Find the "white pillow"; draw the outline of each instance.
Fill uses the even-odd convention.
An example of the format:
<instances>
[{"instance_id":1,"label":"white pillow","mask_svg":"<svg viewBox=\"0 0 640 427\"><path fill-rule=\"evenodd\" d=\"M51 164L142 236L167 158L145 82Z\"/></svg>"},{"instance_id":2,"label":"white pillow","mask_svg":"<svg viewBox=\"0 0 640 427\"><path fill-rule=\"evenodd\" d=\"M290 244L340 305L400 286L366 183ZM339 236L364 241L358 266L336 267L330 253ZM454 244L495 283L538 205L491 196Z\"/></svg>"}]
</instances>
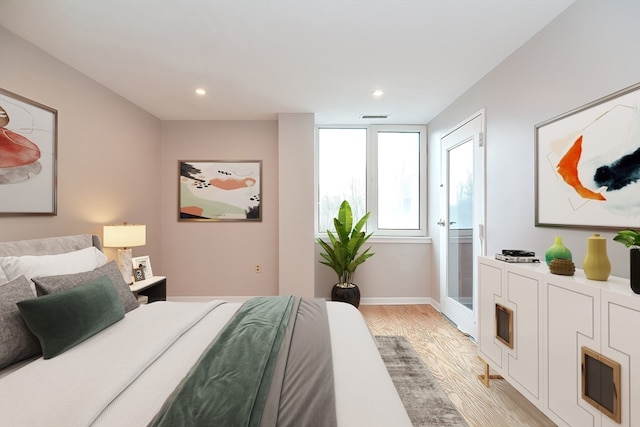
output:
<instances>
[{"instance_id":1,"label":"white pillow","mask_svg":"<svg viewBox=\"0 0 640 427\"><path fill-rule=\"evenodd\" d=\"M105 254L94 247L90 247L81 250L55 255L49 255L31 256L33 255L0 257L0 267L4 272L8 280L11 281L23 275L29 280L35 277L78 273L92 270L105 264L108 260Z\"/></svg>"}]
</instances>

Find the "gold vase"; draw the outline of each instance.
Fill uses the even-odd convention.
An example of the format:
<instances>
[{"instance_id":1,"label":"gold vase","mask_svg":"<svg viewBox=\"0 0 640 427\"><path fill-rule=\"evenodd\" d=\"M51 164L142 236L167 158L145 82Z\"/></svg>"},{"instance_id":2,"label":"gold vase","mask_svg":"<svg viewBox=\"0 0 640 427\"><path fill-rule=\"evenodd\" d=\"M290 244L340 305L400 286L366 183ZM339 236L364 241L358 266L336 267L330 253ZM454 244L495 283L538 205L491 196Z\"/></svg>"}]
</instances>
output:
<instances>
[{"instance_id":1,"label":"gold vase","mask_svg":"<svg viewBox=\"0 0 640 427\"><path fill-rule=\"evenodd\" d=\"M587 239L587 248L586 255L583 262L583 269L587 278L591 280L606 281L610 275L611 269L611 264L606 252L606 239L597 234L595 234Z\"/></svg>"}]
</instances>

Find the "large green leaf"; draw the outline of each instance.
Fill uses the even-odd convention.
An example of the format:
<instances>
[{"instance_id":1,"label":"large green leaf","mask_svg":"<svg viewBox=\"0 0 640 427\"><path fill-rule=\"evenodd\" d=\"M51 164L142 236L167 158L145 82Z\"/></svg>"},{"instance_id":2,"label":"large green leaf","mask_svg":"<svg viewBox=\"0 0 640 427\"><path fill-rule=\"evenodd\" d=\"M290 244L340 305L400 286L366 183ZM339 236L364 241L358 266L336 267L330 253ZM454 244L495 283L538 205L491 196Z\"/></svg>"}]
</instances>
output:
<instances>
[{"instance_id":1,"label":"large green leaf","mask_svg":"<svg viewBox=\"0 0 640 427\"><path fill-rule=\"evenodd\" d=\"M616 236L612 239L615 241L624 244L627 248L636 247L640 247L640 232L633 230L623 230L618 232Z\"/></svg>"},{"instance_id":2,"label":"large green leaf","mask_svg":"<svg viewBox=\"0 0 640 427\"><path fill-rule=\"evenodd\" d=\"M341 203L339 210L338 216L338 220L342 226L342 230L348 233L351 231L353 218L352 217L352 211L349 203L346 200Z\"/></svg>"}]
</instances>

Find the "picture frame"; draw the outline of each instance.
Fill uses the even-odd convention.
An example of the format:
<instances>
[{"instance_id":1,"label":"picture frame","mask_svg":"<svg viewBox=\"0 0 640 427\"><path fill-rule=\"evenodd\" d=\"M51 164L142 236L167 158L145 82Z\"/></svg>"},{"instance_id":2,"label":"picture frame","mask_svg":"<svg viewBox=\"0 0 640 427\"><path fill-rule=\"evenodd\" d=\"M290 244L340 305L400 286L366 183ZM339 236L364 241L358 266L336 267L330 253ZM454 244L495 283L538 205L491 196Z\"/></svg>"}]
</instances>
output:
<instances>
[{"instance_id":1,"label":"picture frame","mask_svg":"<svg viewBox=\"0 0 640 427\"><path fill-rule=\"evenodd\" d=\"M0 215L57 215L57 110L1 88L0 89L0 161Z\"/></svg>"},{"instance_id":2,"label":"picture frame","mask_svg":"<svg viewBox=\"0 0 640 427\"><path fill-rule=\"evenodd\" d=\"M133 273L134 281L136 282L141 281L146 279L145 272L143 267L138 267L140 268L133 268Z\"/></svg>"},{"instance_id":3,"label":"picture frame","mask_svg":"<svg viewBox=\"0 0 640 427\"><path fill-rule=\"evenodd\" d=\"M261 193L262 183L262 160L236 161L205 160L179 160L178 203L178 221L210 222L237 221L262 221L262 206Z\"/></svg>"},{"instance_id":4,"label":"picture frame","mask_svg":"<svg viewBox=\"0 0 640 427\"><path fill-rule=\"evenodd\" d=\"M640 82L535 126L535 226L547 227L614 229L640 228L640 165Z\"/></svg>"},{"instance_id":5,"label":"picture frame","mask_svg":"<svg viewBox=\"0 0 640 427\"><path fill-rule=\"evenodd\" d=\"M136 269L142 269L144 274L144 278L149 278L153 277L153 273L149 256L142 256L138 257L132 257L132 263L134 274ZM135 273L134 276L135 278Z\"/></svg>"}]
</instances>

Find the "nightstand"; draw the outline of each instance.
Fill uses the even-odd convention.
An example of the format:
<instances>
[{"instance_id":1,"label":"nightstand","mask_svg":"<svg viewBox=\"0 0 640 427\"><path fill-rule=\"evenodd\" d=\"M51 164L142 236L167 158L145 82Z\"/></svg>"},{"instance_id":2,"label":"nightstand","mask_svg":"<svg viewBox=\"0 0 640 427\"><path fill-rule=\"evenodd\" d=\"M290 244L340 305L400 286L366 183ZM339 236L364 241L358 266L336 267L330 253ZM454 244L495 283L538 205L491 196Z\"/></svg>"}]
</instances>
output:
<instances>
[{"instance_id":1,"label":"nightstand","mask_svg":"<svg viewBox=\"0 0 640 427\"><path fill-rule=\"evenodd\" d=\"M140 281L134 282L130 286L131 290L137 298L140 294L148 297L148 304L157 301L166 301L166 276L153 276L151 277Z\"/></svg>"}]
</instances>

